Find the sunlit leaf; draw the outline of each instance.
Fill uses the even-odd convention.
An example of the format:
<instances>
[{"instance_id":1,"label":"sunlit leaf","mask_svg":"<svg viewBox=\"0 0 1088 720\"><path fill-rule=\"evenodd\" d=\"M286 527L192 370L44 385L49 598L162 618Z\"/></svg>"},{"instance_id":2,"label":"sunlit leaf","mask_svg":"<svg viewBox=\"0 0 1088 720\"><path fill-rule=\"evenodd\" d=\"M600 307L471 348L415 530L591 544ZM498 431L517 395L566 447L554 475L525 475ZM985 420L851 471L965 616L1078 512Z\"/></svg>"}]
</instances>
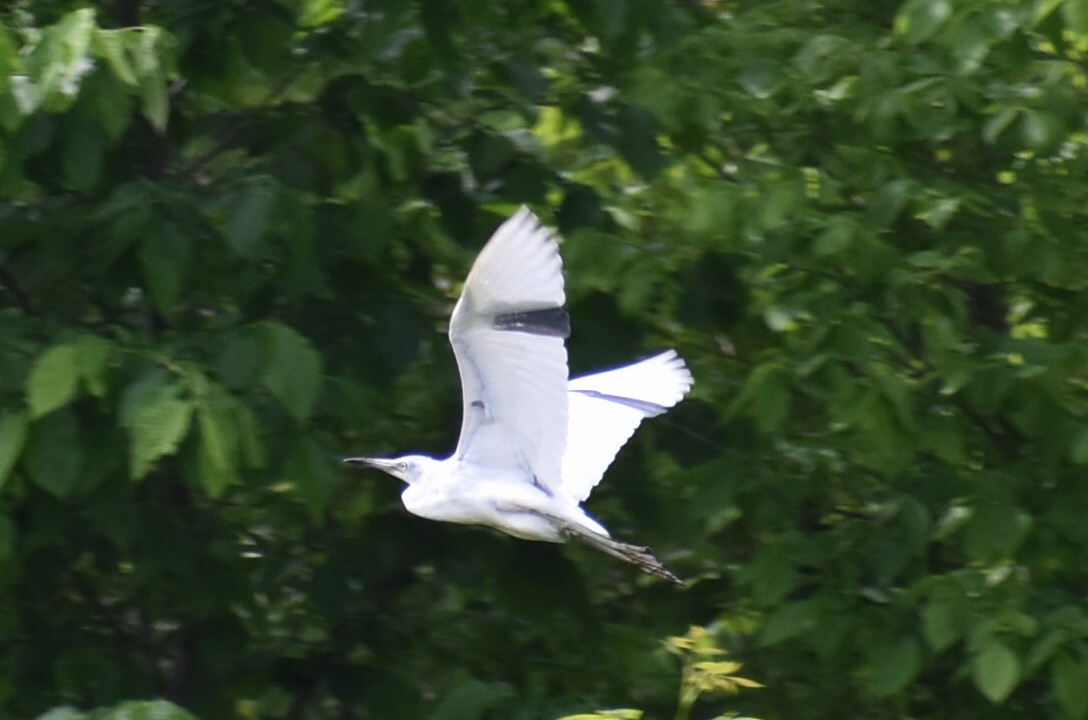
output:
<instances>
[{"instance_id":1,"label":"sunlit leaf","mask_svg":"<svg viewBox=\"0 0 1088 720\"><path fill-rule=\"evenodd\" d=\"M41 355L35 362L27 382L27 403L33 419L49 413L69 403L75 396L78 387L79 375L77 347L73 344L67 343L54 346Z\"/></svg>"},{"instance_id":2,"label":"sunlit leaf","mask_svg":"<svg viewBox=\"0 0 1088 720\"><path fill-rule=\"evenodd\" d=\"M163 371L151 371L129 386L124 393L121 406L122 420L127 429L129 437L129 471L131 479L141 479L148 473L159 458L173 453L188 431L193 404L189 399L179 397L180 387Z\"/></svg>"}]
</instances>

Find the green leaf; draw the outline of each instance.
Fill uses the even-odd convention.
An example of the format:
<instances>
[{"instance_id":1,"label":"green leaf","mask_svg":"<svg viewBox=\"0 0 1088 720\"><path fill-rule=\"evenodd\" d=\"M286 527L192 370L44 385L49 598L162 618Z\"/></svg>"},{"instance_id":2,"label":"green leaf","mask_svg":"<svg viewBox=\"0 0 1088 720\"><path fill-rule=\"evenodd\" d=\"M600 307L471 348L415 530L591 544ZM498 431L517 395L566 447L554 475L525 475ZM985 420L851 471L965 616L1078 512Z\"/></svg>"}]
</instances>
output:
<instances>
[{"instance_id":1,"label":"green leaf","mask_svg":"<svg viewBox=\"0 0 1088 720\"><path fill-rule=\"evenodd\" d=\"M894 29L897 34L904 37L909 43L919 43L932 37L952 16L953 8L950 0L909 0L901 8L894 21Z\"/></svg>"},{"instance_id":2,"label":"green leaf","mask_svg":"<svg viewBox=\"0 0 1088 720\"><path fill-rule=\"evenodd\" d=\"M212 498L218 497L231 485L239 483L238 468L238 438L233 398L218 386L211 386L209 392L197 401L197 418L200 432L198 450L198 466L201 484Z\"/></svg>"},{"instance_id":3,"label":"green leaf","mask_svg":"<svg viewBox=\"0 0 1088 720\"><path fill-rule=\"evenodd\" d=\"M33 482L59 498L67 498L77 484L82 468L84 455L79 424L71 409L63 408L39 419L32 425L24 452L24 463Z\"/></svg>"},{"instance_id":4,"label":"green leaf","mask_svg":"<svg viewBox=\"0 0 1088 720\"><path fill-rule=\"evenodd\" d=\"M1067 0L1061 3L1063 19L1071 32L1077 35L1080 42L1083 43L1085 36L1088 36L1088 3L1083 0Z\"/></svg>"},{"instance_id":5,"label":"green leaf","mask_svg":"<svg viewBox=\"0 0 1088 720\"><path fill-rule=\"evenodd\" d=\"M1077 464L1083 464L1088 463L1088 427L1084 427L1078 434L1072 445L1070 452L1070 459Z\"/></svg>"},{"instance_id":6,"label":"green leaf","mask_svg":"<svg viewBox=\"0 0 1088 720\"><path fill-rule=\"evenodd\" d=\"M162 133L165 129L169 119L168 75L173 65L172 53L173 49L168 37L160 28L153 26L143 26L140 31L125 35L125 40L139 83L139 90L143 114L155 129Z\"/></svg>"},{"instance_id":7,"label":"green leaf","mask_svg":"<svg viewBox=\"0 0 1088 720\"><path fill-rule=\"evenodd\" d=\"M165 317L171 317L174 313L175 304L180 294L192 251L192 244L189 238L172 223L167 222L152 228L141 246L139 256L146 283L156 307Z\"/></svg>"},{"instance_id":8,"label":"green leaf","mask_svg":"<svg viewBox=\"0 0 1088 720\"><path fill-rule=\"evenodd\" d=\"M14 554L16 538L16 527L11 518L4 514L0 514L0 563L6 563Z\"/></svg>"},{"instance_id":9,"label":"green leaf","mask_svg":"<svg viewBox=\"0 0 1088 720\"><path fill-rule=\"evenodd\" d=\"M1050 664L1050 681L1060 704L1066 715L1074 720L1079 720L1088 714L1088 666L1083 661L1079 661L1066 651L1056 655Z\"/></svg>"},{"instance_id":10,"label":"green leaf","mask_svg":"<svg viewBox=\"0 0 1088 720\"><path fill-rule=\"evenodd\" d=\"M8 90L10 77L19 66L18 47L5 26L0 23L0 95L4 94Z\"/></svg>"},{"instance_id":11,"label":"green leaf","mask_svg":"<svg viewBox=\"0 0 1088 720\"><path fill-rule=\"evenodd\" d=\"M742 409L746 410L752 416L760 430L765 433L770 433L777 429L788 414L790 402L789 390L783 377L784 373L781 366L774 362L761 364L753 371L733 402L726 411L727 415L731 415Z\"/></svg>"},{"instance_id":12,"label":"green leaf","mask_svg":"<svg viewBox=\"0 0 1088 720\"><path fill-rule=\"evenodd\" d=\"M252 259L259 259L267 242L266 235L277 196L276 189L265 179L259 178L248 183L234 199L223 231L229 246L234 253L243 258Z\"/></svg>"},{"instance_id":13,"label":"green leaf","mask_svg":"<svg viewBox=\"0 0 1088 720\"><path fill-rule=\"evenodd\" d=\"M129 86L136 87L139 82L134 69L128 57L126 47L126 38L133 32L127 29L117 30L111 30L96 28L92 40L92 45L95 55L105 61L116 77Z\"/></svg>"},{"instance_id":14,"label":"green leaf","mask_svg":"<svg viewBox=\"0 0 1088 720\"><path fill-rule=\"evenodd\" d=\"M1032 516L1020 508L1003 503L989 502L975 508L966 527L965 538L965 549L970 557L981 562L991 562L1011 557L1026 537L1033 523Z\"/></svg>"},{"instance_id":15,"label":"green leaf","mask_svg":"<svg viewBox=\"0 0 1088 720\"><path fill-rule=\"evenodd\" d=\"M81 117L71 122L67 132L62 136L60 166L66 183L71 188L80 192L86 192L92 189L99 180L101 175L103 155L105 150L105 135L98 125Z\"/></svg>"},{"instance_id":16,"label":"green leaf","mask_svg":"<svg viewBox=\"0 0 1088 720\"><path fill-rule=\"evenodd\" d=\"M238 403L235 408L239 440L243 461L246 466L252 468L263 468L267 466L267 459L264 444L262 440L260 423L255 414L246 406Z\"/></svg>"},{"instance_id":17,"label":"green leaf","mask_svg":"<svg viewBox=\"0 0 1088 720\"><path fill-rule=\"evenodd\" d=\"M77 358L77 347L73 344L61 344L51 348L40 356L31 370L27 383L27 402L30 410L31 418L37 418L47 414L69 403L75 396L78 386L79 373Z\"/></svg>"},{"instance_id":18,"label":"green leaf","mask_svg":"<svg viewBox=\"0 0 1088 720\"><path fill-rule=\"evenodd\" d=\"M293 329L277 322L267 322L256 326L263 347L262 382L268 389L286 408L295 419L304 420L309 417L319 390L322 376L322 366L321 359L309 340Z\"/></svg>"},{"instance_id":19,"label":"green leaf","mask_svg":"<svg viewBox=\"0 0 1088 720\"><path fill-rule=\"evenodd\" d=\"M149 701L126 701L110 708L101 709L94 712L94 720L196 720L195 716L174 704L164 700L153 700Z\"/></svg>"},{"instance_id":20,"label":"green leaf","mask_svg":"<svg viewBox=\"0 0 1088 720\"><path fill-rule=\"evenodd\" d=\"M896 694L904 690L917 675L922 665L922 648L917 638L912 635L905 635L897 639L880 645L870 654L869 667L869 687L871 692L878 697Z\"/></svg>"},{"instance_id":21,"label":"green leaf","mask_svg":"<svg viewBox=\"0 0 1088 720\"><path fill-rule=\"evenodd\" d=\"M178 397L180 390L171 380L167 373L157 369L147 373L127 388L122 399L121 407L122 421L129 433L129 476L135 480L143 478L152 468L158 459L174 452L187 433L193 408L193 402Z\"/></svg>"},{"instance_id":22,"label":"green leaf","mask_svg":"<svg viewBox=\"0 0 1088 720\"><path fill-rule=\"evenodd\" d=\"M315 520L324 512L326 505L336 487L338 475L335 471L329 457L313 440L303 437L296 440L284 465L285 480L294 487Z\"/></svg>"},{"instance_id":23,"label":"green leaf","mask_svg":"<svg viewBox=\"0 0 1088 720\"><path fill-rule=\"evenodd\" d=\"M91 40L95 29L95 11L90 8L82 8L66 14L54 25L43 30L41 38L26 60L30 76L28 81L33 83L34 102L24 112L34 111L38 105L51 112L60 112L68 109L79 95L82 79L95 67L90 51Z\"/></svg>"},{"instance_id":24,"label":"green leaf","mask_svg":"<svg viewBox=\"0 0 1088 720\"><path fill-rule=\"evenodd\" d=\"M87 717L85 713L80 712L75 708L68 706L59 706L53 708L38 716L35 720L83 720Z\"/></svg>"},{"instance_id":25,"label":"green leaf","mask_svg":"<svg viewBox=\"0 0 1088 720\"><path fill-rule=\"evenodd\" d=\"M113 351L113 347L110 342L96 335L85 335L75 342L76 360L82 380L87 391L94 397L104 397L107 391L107 375Z\"/></svg>"},{"instance_id":26,"label":"green leaf","mask_svg":"<svg viewBox=\"0 0 1088 720\"><path fill-rule=\"evenodd\" d=\"M836 254L845 250L849 247L854 236L855 231L854 222L842 216L834 216L829 225L816 239L813 244L813 252L818 256L826 256Z\"/></svg>"},{"instance_id":27,"label":"green leaf","mask_svg":"<svg viewBox=\"0 0 1088 720\"><path fill-rule=\"evenodd\" d=\"M961 593L945 593L931 598L922 611L922 628L927 642L933 650L938 651L946 649L962 637L966 626L967 610Z\"/></svg>"},{"instance_id":28,"label":"green leaf","mask_svg":"<svg viewBox=\"0 0 1088 720\"><path fill-rule=\"evenodd\" d=\"M769 616L760 633L759 641L761 646L771 646L794 637L813 628L817 622L818 614L811 601L797 601L785 604Z\"/></svg>"},{"instance_id":29,"label":"green leaf","mask_svg":"<svg viewBox=\"0 0 1088 720\"><path fill-rule=\"evenodd\" d=\"M984 124L982 136L988 144L994 144L1017 117L1020 111L1019 107L1004 107L997 112Z\"/></svg>"},{"instance_id":30,"label":"green leaf","mask_svg":"<svg viewBox=\"0 0 1088 720\"><path fill-rule=\"evenodd\" d=\"M302 0L301 11L298 22L301 27L310 28L328 24L336 20L344 11L343 3L339 0Z\"/></svg>"},{"instance_id":31,"label":"green leaf","mask_svg":"<svg viewBox=\"0 0 1088 720\"><path fill-rule=\"evenodd\" d=\"M2 490L7 479L23 449L28 431L28 424L26 416L21 412L8 410L0 412L0 490Z\"/></svg>"},{"instance_id":32,"label":"green leaf","mask_svg":"<svg viewBox=\"0 0 1088 720\"><path fill-rule=\"evenodd\" d=\"M434 720L474 720L494 716L493 710L503 702L514 696L513 690L505 683L499 682L487 683L474 679L469 679L457 686L439 703L430 716Z\"/></svg>"},{"instance_id":33,"label":"green leaf","mask_svg":"<svg viewBox=\"0 0 1088 720\"><path fill-rule=\"evenodd\" d=\"M1064 138L1066 132L1061 121L1054 115L1045 111L1027 110L1022 114L1020 127L1023 140L1027 147L1039 153L1048 153L1054 151Z\"/></svg>"},{"instance_id":34,"label":"green leaf","mask_svg":"<svg viewBox=\"0 0 1088 720\"><path fill-rule=\"evenodd\" d=\"M972 674L976 687L993 703L1000 704L1009 696L1019 682L1020 664L1018 656L1003 643L996 639L992 639L972 659Z\"/></svg>"}]
</instances>

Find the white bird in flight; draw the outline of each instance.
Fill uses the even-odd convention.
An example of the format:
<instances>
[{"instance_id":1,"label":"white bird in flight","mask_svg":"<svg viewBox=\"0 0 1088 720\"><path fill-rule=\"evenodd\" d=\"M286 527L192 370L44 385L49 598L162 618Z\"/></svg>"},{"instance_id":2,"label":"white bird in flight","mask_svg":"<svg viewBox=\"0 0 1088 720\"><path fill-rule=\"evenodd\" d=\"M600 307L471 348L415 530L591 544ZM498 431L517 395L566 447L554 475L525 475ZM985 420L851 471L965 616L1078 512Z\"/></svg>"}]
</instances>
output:
<instances>
[{"instance_id":1,"label":"white bird in flight","mask_svg":"<svg viewBox=\"0 0 1088 720\"><path fill-rule=\"evenodd\" d=\"M498 228L473 264L450 320L449 335L459 369L463 393L463 421L458 445L451 456L442 460L419 454L389 459L352 457L346 463L380 469L407 483L401 498L408 512L432 520L489 526L521 539L552 542L574 539L638 566L643 571L677 583L681 581L645 547L617 541L580 506L643 418L659 415L681 400L693 384L692 375L673 349L629 365L569 380L565 339L569 334L561 260L556 240L524 206Z\"/></svg>"}]
</instances>

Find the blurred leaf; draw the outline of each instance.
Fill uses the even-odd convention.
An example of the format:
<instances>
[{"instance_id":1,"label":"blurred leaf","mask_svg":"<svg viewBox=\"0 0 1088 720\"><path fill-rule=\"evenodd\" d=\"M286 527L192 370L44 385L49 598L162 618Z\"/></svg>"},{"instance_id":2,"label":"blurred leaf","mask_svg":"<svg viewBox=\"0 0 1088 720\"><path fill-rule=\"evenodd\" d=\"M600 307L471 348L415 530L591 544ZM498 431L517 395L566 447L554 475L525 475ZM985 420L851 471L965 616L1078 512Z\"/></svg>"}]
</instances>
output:
<instances>
[{"instance_id":1,"label":"blurred leaf","mask_svg":"<svg viewBox=\"0 0 1088 720\"><path fill-rule=\"evenodd\" d=\"M168 82L173 63L172 54L173 49L168 37L158 27L146 26L125 36L126 45L139 81L139 90L142 110L149 123L160 133L164 131L169 119L169 105Z\"/></svg>"},{"instance_id":2,"label":"blurred leaf","mask_svg":"<svg viewBox=\"0 0 1088 720\"><path fill-rule=\"evenodd\" d=\"M129 474L132 479L137 480L145 477L160 457L173 453L187 433L193 408L193 402L178 397L180 389L163 370L152 370L126 388L121 403L122 422L129 432Z\"/></svg>"},{"instance_id":3,"label":"blurred leaf","mask_svg":"<svg viewBox=\"0 0 1088 720\"><path fill-rule=\"evenodd\" d=\"M260 258L267 243L266 235L276 197L275 188L266 181L259 178L245 186L233 200L224 232L229 246L239 256L251 259Z\"/></svg>"},{"instance_id":4,"label":"blurred leaf","mask_svg":"<svg viewBox=\"0 0 1088 720\"><path fill-rule=\"evenodd\" d=\"M58 706L38 716L35 720L81 720L87 717L85 713L80 713L77 709L67 706Z\"/></svg>"},{"instance_id":5,"label":"blurred leaf","mask_svg":"<svg viewBox=\"0 0 1088 720\"><path fill-rule=\"evenodd\" d=\"M1036 152L1045 153L1053 152L1064 137L1065 131L1059 119L1052 114L1043 111L1029 110L1021 114L1021 132L1025 145Z\"/></svg>"},{"instance_id":6,"label":"blurred leaf","mask_svg":"<svg viewBox=\"0 0 1088 720\"><path fill-rule=\"evenodd\" d=\"M985 503L975 509L966 527L965 548L969 556L980 561L989 562L1011 557L1027 535L1032 523L1032 517L1021 509L1001 503Z\"/></svg>"},{"instance_id":7,"label":"blurred leaf","mask_svg":"<svg viewBox=\"0 0 1088 720\"><path fill-rule=\"evenodd\" d=\"M26 416L21 412L3 409L0 413L0 490L2 490L23 449L27 435L28 425Z\"/></svg>"},{"instance_id":8,"label":"blurred leaf","mask_svg":"<svg viewBox=\"0 0 1088 720\"><path fill-rule=\"evenodd\" d=\"M457 686L437 705L431 717L437 720L474 720L490 716L492 710L512 696L511 688L504 683L487 683L473 679L469 679Z\"/></svg>"},{"instance_id":9,"label":"blurred leaf","mask_svg":"<svg viewBox=\"0 0 1088 720\"><path fill-rule=\"evenodd\" d=\"M84 335L74 343L76 358L81 378L88 393L95 397L102 398L107 394L107 380L110 367L109 363L113 355L113 347L110 342L96 335Z\"/></svg>"},{"instance_id":10,"label":"blurred leaf","mask_svg":"<svg viewBox=\"0 0 1088 720\"><path fill-rule=\"evenodd\" d=\"M30 477L34 483L61 499L67 498L78 482L81 474L84 455L79 422L69 408L55 411L33 423L24 450L24 461Z\"/></svg>"},{"instance_id":11,"label":"blurred leaf","mask_svg":"<svg viewBox=\"0 0 1088 720\"><path fill-rule=\"evenodd\" d=\"M153 700L149 701L127 701L111 707L95 710L92 714L93 720L196 720L195 716L174 704L164 700Z\"/></svg>"},{"instance_id":12,"label":"blurred leaf","mask_svg":"<svg viewBox=\"0 0 1088 720\"><path fill-rule=\"evenodd\" d=\"M96 55L105 61L116 77L127 85L134 87L138 85L138 79L128 55L126 39L133 34L131 30L108 30L97 28L93 34L92 46Z\"/></svg>"},{"instance_id":13,"label":"blurred leaf","mask_svg":"<svg viewBox=\"0 0 1088 720\"><path fill-rule=\"evenodd\" d=\"M65 14L57 23L43 30L40 40L27 57L26 64L30 72L22 92L18 95L24 114L31 114L39 104L46 110L56 112L66 110L78 97L82 80L95 66L90 54L90 47L95 27L95 11L90 8L81 8Z\"/></svg>"},{"instance_id":14,"label":"blurred leaf","mask_svg":"<svg viewBox=\"0 0 1088 720\"><path fill-rule=\"evenodd\" d=\"M922 666L922 646L913 635L903 635L897 639L888 641L878 646L870 652L869 668L870 676L869 686L872 693L879 697L899 693L909 685L918 674Z\"/></svg>"},{"instance_id":15,"label":"blurred leaf","mask_svg":"<svg viewBox=\"0 0 1088 720\"><path fill-rule=\"evenodd\" d=\"M292 484L310 512L311 517L317 519L324 513L327 503L337 486L338 476L328 454L310 438L300 437L293 444L284 466L285 479Z\"/></svg>"},{"instance_id":16,"label":"blurred leaf","mask_svg":"<svg viewBox=\"0 0 1088 720\"><path fill-rule=\"evenodd\" d=\"M301 421L307 419L312 411L322 379L322 366L321 359L308 339L290 327L276 322L265 322L256 327L263 349L262 382L275 397L284 405L294 418Z\"/></svg>"},{"instance_id":17,"label":"blurred leaf","mask_svg":"<svg viewBox=\"0 0 1088 720\"><path fill-rule=\"evenodd\" d=\"M336 20L344 11L343 3L338 0L303 0L302 5L302 11L298 22L301 27L315 27L328 24Z\"/></svg>"},{"instance_id":18,"label":"blurred leaf","mask_svg":"<svg viewBox=\"0 0 1088 720\"><path fill-rule=\"evenodd\" d=\"M192 251L190 239L172 223L164 223L155 227L147 235L144 242L141 246L139 256L146 282L153 300L159 312L168 317L173 314L177 300L180 294Z\"/></svg>"},{"instance_id":19,"label":"blurred leaf","mask_svg":"<svg viewBox=\"0 0 1088 720\"><path fill-rule=\"evenodd\" d=\"M1019 682L1020 662L1016 654L999 640L992 639L972 658L971 669L976 687L993 703L1002 704Z\"/></svg>"},{"instance_id":20,"label":"blurred leaf","mask_svg":"<svg viewBox=\"0 0 1088 720\"><path fill-rule=\"evenodd\" d=\"M770 646L792 638L813 628L818 620L818 612L811 601L795 601L783 605L768 618L760 633L760 644L764 646Z\"/></svg>"},{"instance_id":21,"label":"blurred leaf","mask_svg":"<svg viewBox=\"0 0 1088 720\"><path fill-rule=\"evenodd\" d=\"M32 419L45 415L69 403L75 396L78 386L79 377L77 348L74 344L67 343L51 347L35 361L27 382L27 402Z\"/></svg>"},{"instance_id":22,"label":"blurred leaf","mask_svg":"<svg viewBox=\"0 0 1088 720\"><path fill-rule=\"evenodd\" d=\"M949 647L963 636L967 624L968 614L965 602L959 593L944 593L932 597L922 610L922 626L925 637L930 647L938 652Z\"/></svg>"},{"instance_id":23,"label":"blurred leaf","mask_svg":"<svg viewBox=\"0 0 1088 720\"><path fill-rule=\"evenodd\" d=\"M198 425L200 432L198 450L198 466L200 483L212 498L218 497L230 486L239 483L238 468L239 443L233 408L233 399L221 388L212 385L206 395L197 399L196 408Z\"/></svg>"},{"instance_id":24,"label":"blurred leaf","mask_svg":"<svg viewBox=\"0 0 1088 720\"><path fill-rule=\"evenodd\" d=\"M1088 463L1088 427L1086 427L1078 433L1078 434L1072 445L1070 452L1070 457L1073 462L1079 464L1083 464Z\"/></svg>"},{"instance_id":25,"label":"blurred leaf","mask_svg":"<svg viewBox=\"0 0 1088 720\"><path fill-rule=\"evenodd\" d=\"M813 251L818 256L826 256L836 254L845 250L849 247L855 231L853 222L849 219L841 216L833 218L831 224L814 240Z\"/></svg>"},{"instance_id":26,"label":"blurred leaf","mask_svg":"<svg viewBox=\"0 0 1088 720\"><path fill-rule=\"evenodd\" d=\"M0 514L0 569L14 556L16 547L16 524L6 515Z\"/></svg>"},{"instance_id":27,"label":"blurred leaf","mask_svg":"<svg viewBox=\"0 0 1088 720\"><path fill-rule=\"evenodd\" d=\"M1066 715L1074 720L1078 720L1088 714L1088 667L1083 661L1079 661L1068 653L1063 652L1055 656L1050 664L1050 681L1059 702Z\"/></svg>"},{"instance_id":28,"label":"blurred leaf","mask_svg":"<svg viewBox=\"0 0 1088 720\"><path fill-rule=\"evenodd\" d=\"M950 0L909 0L899 8L894 25L896 33L905 37L908 42L915 43L923 42L933 36L949 19L952 15L953 8Z\"/></svg>"}]
</instances>

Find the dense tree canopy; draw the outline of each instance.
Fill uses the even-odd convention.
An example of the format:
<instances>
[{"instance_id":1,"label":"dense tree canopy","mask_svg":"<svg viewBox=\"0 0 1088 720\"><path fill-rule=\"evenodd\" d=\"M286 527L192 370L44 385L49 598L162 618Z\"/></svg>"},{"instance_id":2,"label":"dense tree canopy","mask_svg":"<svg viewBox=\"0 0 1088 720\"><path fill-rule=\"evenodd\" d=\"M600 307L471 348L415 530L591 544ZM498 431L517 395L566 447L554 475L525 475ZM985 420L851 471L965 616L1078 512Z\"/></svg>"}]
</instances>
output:
<instances>
[{"instance_id":1,"label":"dense tree canopy","mask_svg":"<svg viewBox=\"0 0 1088 720\"><path fill-rule=\"evenodd\" d=\"M17 0L0 6L0 716L239 717L549 718L627 707L624 716L708 718L727 711L760 717L1083 718L1088 714L1088 202L1088 3L1083 0L491 0L115 0ZM648 543L689 583L675 588L583 548L524 543L485 530L427 523L403 513L394 481L341 469L338 458L355 452L449 451L460 421L458 374L442 331L469 264L492 228L523 203L563 233L575 373L677 346L697 378L691 400L641 429L588 504L620 537Z\"/></svg>"}]
</instances>

